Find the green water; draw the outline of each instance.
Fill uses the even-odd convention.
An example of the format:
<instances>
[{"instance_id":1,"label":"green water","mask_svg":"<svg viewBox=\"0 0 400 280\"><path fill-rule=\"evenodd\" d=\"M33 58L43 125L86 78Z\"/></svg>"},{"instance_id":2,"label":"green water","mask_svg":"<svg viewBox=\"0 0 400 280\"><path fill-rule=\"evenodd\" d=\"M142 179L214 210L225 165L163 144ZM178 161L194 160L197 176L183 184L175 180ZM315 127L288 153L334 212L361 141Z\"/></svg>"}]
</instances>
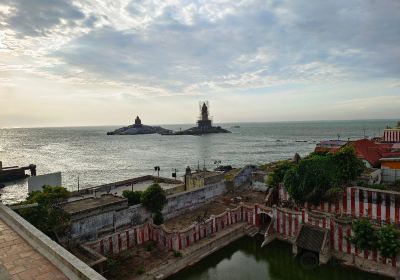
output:
<instances>
[{"instance_id":1,"label":"green water","mask_svg":"<svg viewBox=\"0 0 400 280\"><path fill-rule=\"evenodd\" d=\"M294 258L291 252L291 245L280 241L276 241L263 248L260 249L261 239L245 237L234 242L191 267L173 276L168 280L218 280L230 280L241 279L258 280L290 280L294 279L305 280L328 280L332 279L349 280L386 280L391 278L383 277L342 266L335 262L322 266L317 266L309 263L307 258Z\"/></svg>"}]
</instances>

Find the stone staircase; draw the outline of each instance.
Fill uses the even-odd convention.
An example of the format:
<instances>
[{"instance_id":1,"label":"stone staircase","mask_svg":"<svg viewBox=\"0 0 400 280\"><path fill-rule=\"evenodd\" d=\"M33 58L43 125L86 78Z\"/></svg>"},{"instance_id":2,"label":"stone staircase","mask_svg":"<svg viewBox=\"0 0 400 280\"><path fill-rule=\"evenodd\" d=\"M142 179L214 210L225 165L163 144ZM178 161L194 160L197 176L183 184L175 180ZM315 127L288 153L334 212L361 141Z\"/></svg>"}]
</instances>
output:
<instances>
[{"instance_id":1,"label":"stone staircase","mask_svg":"<svg viewBox=\"0 0 400 280\"><path fill-rule=\"evenodd\" d=\"M245 231L246 235L251 236L249 237L254 237L255 235L259 233L259 229L255 226L251 225L247 225L245 228Z\"/></svg>"}]
</instances>

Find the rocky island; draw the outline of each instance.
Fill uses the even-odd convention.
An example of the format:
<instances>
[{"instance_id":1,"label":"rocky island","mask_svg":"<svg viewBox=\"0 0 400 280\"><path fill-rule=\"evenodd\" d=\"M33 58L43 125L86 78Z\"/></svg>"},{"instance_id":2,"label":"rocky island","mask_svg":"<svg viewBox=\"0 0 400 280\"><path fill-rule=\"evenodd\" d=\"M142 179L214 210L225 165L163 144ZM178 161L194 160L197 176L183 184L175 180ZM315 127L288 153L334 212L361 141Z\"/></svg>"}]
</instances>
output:
<instances>
[{"instance_id":1,"label":"rocky island","mask_svg":"<svg viewBox=\"0 0 400 280\"><path fill-rule=\"evenodd\" d=\"M231 132L218 126L214 126L212 125L212 121L209 116L209 106L207 101L200 103L200 113L201 115L197 122L197 126L186 130L178 131L174 132L160 133L163 135L201 135L215 133L231 133Z\"/></svg>"},{"instance_id":2,"label":"rocky island","mask_svg":"<svg viewBox=\"0 0 400 280\"><path fill-rule=\"evenodd\" d=\"M148 134L157 134L155 133L163 134L172 133L172 131L161 127L159 126L152 126L144 125L141 123L141 119L137 116L133 125L131 125L117 129L116 130L111 132L107 132L107 135L127 135Z\"/></svg>"}]
</instances>

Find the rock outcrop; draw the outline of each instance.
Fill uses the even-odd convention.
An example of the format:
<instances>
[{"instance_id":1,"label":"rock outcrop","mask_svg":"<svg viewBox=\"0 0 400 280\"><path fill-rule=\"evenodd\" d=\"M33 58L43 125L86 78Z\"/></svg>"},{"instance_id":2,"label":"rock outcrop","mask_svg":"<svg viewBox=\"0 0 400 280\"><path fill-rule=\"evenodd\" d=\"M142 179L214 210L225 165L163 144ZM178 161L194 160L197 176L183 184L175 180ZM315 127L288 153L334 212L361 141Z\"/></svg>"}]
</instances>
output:
<instances>
[{"instance_id":1,"label":"rock outcrop","mask_svg":"<svg viewBox=\"0 0 400 280\"><path fill-rule=\"evenodd\" d=\"M158 133L161 134L165 134L172 133L172 131L161 127L159 126L153 126L143 125L141 122L140 118L137 116L135 120L135 124L124 127L117 129L116 130L111 132L107 132L107 135L127 135L148 134L154 134Z\"/></svg>"}]
</instances>

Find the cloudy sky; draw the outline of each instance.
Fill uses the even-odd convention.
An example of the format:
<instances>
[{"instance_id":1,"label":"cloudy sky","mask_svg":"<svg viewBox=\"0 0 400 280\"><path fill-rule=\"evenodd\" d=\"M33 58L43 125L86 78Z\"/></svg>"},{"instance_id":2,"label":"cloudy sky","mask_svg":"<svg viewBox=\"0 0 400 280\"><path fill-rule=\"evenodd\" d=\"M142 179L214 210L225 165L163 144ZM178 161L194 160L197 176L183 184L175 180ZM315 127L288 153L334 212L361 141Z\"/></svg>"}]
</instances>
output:
<instances>
[{"instance_id":1,"label":"cloudy sky","mask_svg":"<svg viewBox=\"0 0 400 280\"><path fill-rule=\"evenodd\" d=\"M90 0L80 1L58 0L0 0L0 127L128 124L138 113L146 124L193 123L198 113L198 101L209 99L215 122L234 122L382 118L400 118L400 0L379 0L285 1L253 0L188 1L166 0L140 1Z\"/></svg>"}]
</instances>

